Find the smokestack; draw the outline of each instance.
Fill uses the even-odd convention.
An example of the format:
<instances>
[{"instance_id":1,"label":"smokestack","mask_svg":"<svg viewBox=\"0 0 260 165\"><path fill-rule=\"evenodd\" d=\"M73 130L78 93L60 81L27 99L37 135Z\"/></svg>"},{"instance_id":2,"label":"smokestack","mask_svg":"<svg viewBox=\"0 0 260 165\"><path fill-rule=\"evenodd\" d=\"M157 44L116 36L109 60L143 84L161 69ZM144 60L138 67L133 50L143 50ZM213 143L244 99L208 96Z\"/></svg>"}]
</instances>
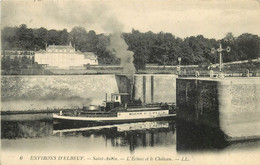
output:
<instances>
[{"instance_id":1,"label":"smokestack","mask_svg":"<svg viewBox=\"0 0 260 165\"><path fill-rule=\"evenodd\" d=\"M143 102L145 105L146 101L146 77L144 74L143 79Z\"/></svg>"},{"instance_id":2,"label":"smokestack","mask_svg":"<svg viewBox=\"0 0 260 165\"><path fill-rule=\"evenodd\" d=\"M130 101L132 102L134 99L134 75L129 75L128 77L130 84Z\"/></svg>"},{"instance_id":3,"label":"smokestack","mask_svg":"<svg viewBox=\"0 0 260 165\"><path fill-rule=\"evenodd\" d=\"M151 76L151 103L155 102L154 101L154 76Z\"/></svg>"}]
</instances>

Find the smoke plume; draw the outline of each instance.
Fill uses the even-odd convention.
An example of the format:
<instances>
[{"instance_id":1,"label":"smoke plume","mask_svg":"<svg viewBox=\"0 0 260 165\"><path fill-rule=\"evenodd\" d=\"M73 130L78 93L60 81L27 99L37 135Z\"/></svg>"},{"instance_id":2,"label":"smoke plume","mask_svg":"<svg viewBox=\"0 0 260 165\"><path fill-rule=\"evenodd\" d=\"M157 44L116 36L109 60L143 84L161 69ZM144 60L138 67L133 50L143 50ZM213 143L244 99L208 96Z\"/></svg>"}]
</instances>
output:
<instances>
[{"instance_id":1,"label":"smoke plume","mask_svg":"<svg viewBox=\"0 0 260 165\"><path fill-rule=\"evenodd\" d=\"M120 58L121 64L122 67L123 65L123 72L127 74L134 74L135 72L135 68L133 62L133 57L134 53L131 51L127 51L128 47L126 43L122 37L121 33L117 32L119 33L114 33L111 35L110 44L110 49L112 49L115 53L116 57Z\"/></svg>"},{"instance_id":2,"label":"smoke plume","mask_svg":"<svg viewBox=\"0 0 260 165\"><path fill-rule=\"evenodd\" d=\"M122 36L123 25L122 25L120 21L118 21L116 17L112 14L110 14L105 20L102 26L103 29L108 32L111 33L110 38L110 44L108 49L118 58L120 59L120 63L123 68L123 72L127 74L134 74L135 72L135 68L133 62L133 57L134 53L133 52L128 50L128 46Z\"/></svg>"}]
</instances>

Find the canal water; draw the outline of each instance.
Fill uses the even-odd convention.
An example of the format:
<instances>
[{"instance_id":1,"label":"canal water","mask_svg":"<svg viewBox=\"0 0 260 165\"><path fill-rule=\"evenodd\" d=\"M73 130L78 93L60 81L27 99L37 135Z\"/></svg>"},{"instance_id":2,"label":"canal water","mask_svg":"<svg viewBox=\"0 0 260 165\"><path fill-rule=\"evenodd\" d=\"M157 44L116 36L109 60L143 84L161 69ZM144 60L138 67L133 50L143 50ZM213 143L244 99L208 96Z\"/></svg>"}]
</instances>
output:
<instances>
[{"instance_id":1,"label":"canal water","mask_svg":"<svg viewBox=\"0 0 260 165\"><path fill-rule=\"evenodd\" d=\"M208 139L204 138L203 130L198 130L189 125L183 126L182 123L177 123L175 119L159 121L152 121L118 124L109 124L103 125L97 124L79 125L76 123L71 124L57 123L53 122L52 114L20 114L18 115L2 115L1 126L1 132L2 164L9 164L90 164L102 164L106 163L115 164L124 164L128 163L137 164L195 164L209 161L213 164L225 163L234 161L238 163L253 164L258 160L260 151L260 141L258 140L231 142L224 142L221 138L212 136ZM211 133L213 131L205 130Z\"/></svg>"}]
</instances>

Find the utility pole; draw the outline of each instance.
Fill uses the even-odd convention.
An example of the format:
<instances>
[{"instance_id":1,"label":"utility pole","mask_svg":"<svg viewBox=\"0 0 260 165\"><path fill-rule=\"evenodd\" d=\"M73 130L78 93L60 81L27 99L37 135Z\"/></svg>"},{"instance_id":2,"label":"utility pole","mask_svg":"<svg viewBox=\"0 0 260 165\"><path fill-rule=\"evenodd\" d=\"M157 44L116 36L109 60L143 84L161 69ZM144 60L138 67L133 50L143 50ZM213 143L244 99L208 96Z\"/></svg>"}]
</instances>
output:
<instances>
[{"instance_id":1,"label":"utility pole","mask_svg":"<svg viewBox=\"0 0 260 165\"><path fill-rule=\"evenodd\" d=\"M178 57L179 66L181 66L181 57Z\"/></svg>"},{"instance_id":2,"label":"utility pole","mask_svg":"<svg viewBox=\"0 0 260 165\"><path fill-rule=\"evenodd\" d=\"M221 74L222 72L222 63L223 65L222 53L223 51L230 52L231 50L232 49L228 46L227 48L223 49L221 43L219 44L219 48L217 48L217 52L219 53L219 70ZM211 51L212 54L214 54L216 50L214 49L216 48L212 48Z\"/></svg>"},{"instance_id":3,"label":"utility pole","mask_svg":"<svg viewBox=\"0 0 260 165\"><path fill-rule=\"evenodd\" d=\"M179 76L180 75L181 69L181 57L178 57L179 66L178 64L177 68L177 72Z\"/></svg>"}]
</instances>

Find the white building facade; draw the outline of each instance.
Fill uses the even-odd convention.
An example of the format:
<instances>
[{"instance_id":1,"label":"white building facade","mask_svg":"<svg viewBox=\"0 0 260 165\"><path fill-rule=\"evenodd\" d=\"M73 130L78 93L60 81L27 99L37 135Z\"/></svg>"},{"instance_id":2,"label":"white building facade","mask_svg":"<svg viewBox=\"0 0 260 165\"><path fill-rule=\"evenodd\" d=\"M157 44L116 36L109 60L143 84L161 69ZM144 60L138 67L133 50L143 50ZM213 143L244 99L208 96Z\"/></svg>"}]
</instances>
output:
<instances>
[{"instance_id":1,"label":"white building facade","mask_svg":"<svg viewBox=\"0 0 260 165\"><path fill-rule=\"evenodd\" d=\"M71 44L67 46L65 45L50 45L45 49L47 50L42 50L35 52L35 62L36 62L50 68L60 68L64 69L77 68L83 68L85 64L86 65L98 65L98 62L97 57L94 53L90 52L84 53L75 50L75 48L71 46Z\"/></svg>"}]
</instances>

